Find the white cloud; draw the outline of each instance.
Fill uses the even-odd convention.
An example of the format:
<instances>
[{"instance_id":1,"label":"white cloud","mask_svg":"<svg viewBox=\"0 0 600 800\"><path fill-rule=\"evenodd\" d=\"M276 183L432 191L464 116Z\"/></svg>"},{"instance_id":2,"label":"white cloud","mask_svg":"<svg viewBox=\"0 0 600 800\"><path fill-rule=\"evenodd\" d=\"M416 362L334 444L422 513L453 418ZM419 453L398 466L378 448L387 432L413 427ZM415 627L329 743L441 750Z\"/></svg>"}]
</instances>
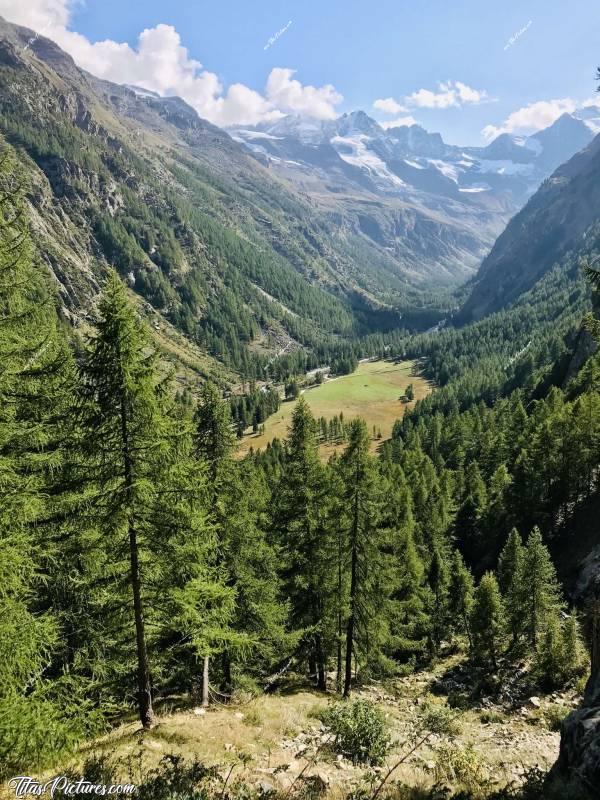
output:
<instances>
[{"instance_id":1,"label":"white cloud","mask_svg":"<svg viewBox=\"0 0 600 800\"><path fill-rule=\"evenodd\" d=\"M391 97L375 100L373 104L373 108L377 109L390 114L397 114L408 111L408 109Z\"/></svg>"},{"instance_id":2,"label":"white cloud","mask_svg":"<svg viewBox=\"0 0 600 800\"><path fill-rule=\"evenodd\" d=\"M534 102L513 112L498 126L488 125L483 128L482 133L485 139L490 141L503 133L530 133L547 127L557 120L563 113L572 113L579 106L576 101L568 97L566 98Z\"/></svg>"},{"instance_id":3,"label":"white cloud","mask_svg":"<svg viewBox=\"0 0 600 800\"><path fill-rule=\"evenodd\" d=\"M386 129L405 126L411 126L419 123L417 121L414 117L409 115L404 117L394 119L381 122L380 120L378 124L383 128Z\"/></svg>"},{"instance_id":4,"label":"white cloud","mask_svg":"<svg viewBox=\"0 0 600 800\"><path fill-rule=\"evenodd\" d=\"M274 68L268 76L265 95L239 83L224 88L216 74L206 70L200 62L191 58L176 29L172 25L159 24L140 33L135 47L109 40L92 43L84 36L68 29L73 3L66 0L0 0L0 14L11 21L28 27L53 40L73 57L79 66L99 77L119 83L135 84L163 95L178 95L188 102L201 116L218 125L251 124L280 117L285 112L293 112L324 119L336 117L335 107L343 98L330 84L322 87L306 86L293 78L293 69Z\"/></svg>"},{"instance_id":5,"label":"white cloud","mask_svg":"<svg viewBox=\"0 0 600 800\"><path fill-rule=\"evenodd\" d=\"M297 80L292 78L295 71L287 68L274 68L267 79L266 93L268 100L277 108L285 111L302 114L321 119L333 119L336 115L335 106L343 100L342 95L338 93L332 85L328 84L319 88L310 85L304 86Z\"/></svg>"},{"instance_id":6,"label":"white cloud","mask_svg":"<svg viewBox=\"0 0 600 800\"><path fill-rule=\"evenodd\" d=\"M459 81L450 81L438 84L438 92L422 88L406 97L405 102L409 105L424 108L435 108L442 109L470 104L478 104L488 99L487 91L474 89Z\"/></svg>"}]
</instances>

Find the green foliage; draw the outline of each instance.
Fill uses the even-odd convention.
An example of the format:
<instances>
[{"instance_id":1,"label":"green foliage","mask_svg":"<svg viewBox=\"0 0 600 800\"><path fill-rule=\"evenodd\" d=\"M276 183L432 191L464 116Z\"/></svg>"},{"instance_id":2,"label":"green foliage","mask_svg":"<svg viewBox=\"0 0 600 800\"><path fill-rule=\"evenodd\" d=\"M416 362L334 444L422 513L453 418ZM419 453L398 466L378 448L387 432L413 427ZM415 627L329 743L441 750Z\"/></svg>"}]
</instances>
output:
<instances>
[{"instance_id":1,"label":"green foliage","mask_svg":"<svg viewBox=\"0 0 600 800\"><path fill-rule=\"evenodd\" d=\"M332 747L356 763L364 763L377 766L383 762L391 746L389 724L380 709L373 702L363 699L333 703L321 714L321 719L334 738Z\"/></svg>"},{"instance_id":2,"label":"green foliage","mask_svg":"<svg viewBox=\"0 0 600 800\"><path fill-rule=\"evenodd\" d=\"M471 624L475 656L483 663L488 663L494 670L497 666L497 658L501 648L504 629L504 620L501 597L497 581L494 574L488 572L482 578L475 592L471 613Z\"/></svg>"}]
</instances>

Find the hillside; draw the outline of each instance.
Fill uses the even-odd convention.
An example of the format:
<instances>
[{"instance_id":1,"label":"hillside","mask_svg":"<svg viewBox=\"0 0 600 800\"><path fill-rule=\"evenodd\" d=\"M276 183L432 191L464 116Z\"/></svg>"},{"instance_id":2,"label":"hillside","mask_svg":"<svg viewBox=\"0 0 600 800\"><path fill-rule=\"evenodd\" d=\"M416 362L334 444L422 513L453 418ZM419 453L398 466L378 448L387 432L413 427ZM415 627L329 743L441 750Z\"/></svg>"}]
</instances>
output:
<instances>
[{"instance_id":1,"label":"hillside","mask_svg":"<svg viewBox=\"0 0 600 800\"><path fill-rule=\"evenodd\" d=\"M592 143L555 171L507 226L484 261L474 281L471 293L457 317L457 322L465 323L507 306L530 288L571 250L583 243L587 232L600 216L600 137L596 137Z\"/></svg>"},{"instance_id":2,"label":"hillside","mask_svg":"<svg viewBox=\"0 0 600 800\"><path fill-rule=\"evenodd\" d=\"M436 293L446 278L422 254L437 251L436 240L456 260L472 264L491 243L491 233L480 239L479 233L466 233L457 207L451 226L437 213L415 218L411 209L397 231L402 243L398 252L389 251L324 209L262 165L229 134L203 120L184 101L102 81L81 70L53 41L3 21L0 27L0 128L5 138L21 152L38 245L55 276L66 314L76 321L84 321L91 311L99 281L109 263L115 265L131 287L167 320L213 356L247 375L256 374L274 353L324 345L330 347L357 335L398 326L402 314L418 323L420 309L431 309L423 324L436 315Z\"/></svg>"}]
</instances>

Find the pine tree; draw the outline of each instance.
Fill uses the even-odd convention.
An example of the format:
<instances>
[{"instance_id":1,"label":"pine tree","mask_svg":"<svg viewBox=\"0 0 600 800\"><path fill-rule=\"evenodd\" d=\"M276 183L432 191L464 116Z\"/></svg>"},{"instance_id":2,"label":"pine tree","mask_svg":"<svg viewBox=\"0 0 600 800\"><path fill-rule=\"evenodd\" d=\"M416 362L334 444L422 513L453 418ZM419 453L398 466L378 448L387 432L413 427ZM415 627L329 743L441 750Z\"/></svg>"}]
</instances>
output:
<instances>
[{"instance_id":1,"label":"pine tree","mask_svg":"<svg viewBox=\"0 0 600 800\"><path fill-rule=\"evenodd\" d=\"M497 581L493 573L487 571L482 578L475 592L471 615L471 624L475 655L478 660L489 665L493 670L497 670L497 660L500 650L504 625L501 597Z\"/></svg>"}]
</instances>

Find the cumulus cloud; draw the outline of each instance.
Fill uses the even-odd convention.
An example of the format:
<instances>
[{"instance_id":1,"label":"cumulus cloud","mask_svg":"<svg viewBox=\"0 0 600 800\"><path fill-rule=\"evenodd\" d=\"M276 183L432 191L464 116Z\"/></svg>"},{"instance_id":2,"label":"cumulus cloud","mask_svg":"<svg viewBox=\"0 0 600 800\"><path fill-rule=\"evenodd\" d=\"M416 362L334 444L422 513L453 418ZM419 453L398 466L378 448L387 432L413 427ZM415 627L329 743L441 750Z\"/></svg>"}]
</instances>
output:
<instances>
[{"instance_id":1,"label":"cumulus cloud","mask_svg":"<svg viewBox=\"0 0 600 800\"><path fill-rule=\"evenodd\" d=\"M469 104L478 104L488 99L487 91L474 89L459 81L450 81L438 84L438 92L422 88L406 97L405 102L410 106L433 109L444 109L452 107L458 107Z\"/></svg>"},{"instance_id":2,"label":"cumulus cloud","mask_svg":"<svg viewBox=\"0 0 600 800\"><path fill-rule=\"evenodd\" d=\"M513 112L498 126L488 125L483 128L482 133L485 139L489 141L504 133L531 133L547 127L557 120L563 113L572 113L578 106L577 102L570 97L552 100L534 102Z\"/></svg>"},{"instance_id":3,"label":"cumulus cloud","mask_svg":"<svg viewBox=\"0 0 600 800\"><path fill-rule=\"evenodd\" d=\"M411 126L419 123L417 121L413 116L409 115L391 120L384 121L380 121L379 125L386 130L392 128L406 126Z\"/></svg>"},{"instance_id":4,"label":"cumulus cloud","mask_svg":"<svg viewBox=\"0 0 600 800\"><path fill-rule=\"evenodd\" d=\"M307 115L321 119L331 119L336 117L335 106L339 104L343 99L342 95L337 92L333 86L329 84L319 88L310 85L305 86L292 77L296 71L286 68L274 68L268 78L266 88L266 95L271 104L277 108L290 112Z\"/></svg>"},{"instance_id":5,"label":"cumulus cloud","mask_svg":"<svg viewBox=\"0 0 600 800\"><path fill-rule=\"evenodd\" d=\"M408 109L391 97L375 100L372 107L374 108L390 114L399 114L407 111Z\"/></svg>"},{"instance_id":6,"label":"cumulus cloud","mask_svg":"<svg viewBox=\"0 0 600 800\"><path fill-rule=\"evenodd\" d=\"M268 76L265 95L237 82L225 89L215 73L209 71L197 60L190 56L177 30L171 25L159 24L140 33L135 47L110 40L91 42L84 36L69 29L73 4L67 0L0 0L0 14L11 21L31 28L39 34L52 39L71 55L79 66L99 77L119 83L133 84L166 95L178 95L188 102L201 116L218 125L251 124L280 117L286 112L293 112L324 119L336 117L335 107L343 98L330 84L322 87L305 86L293 78L294 70L274 68Z\"/></svg>"}]
</instances>

